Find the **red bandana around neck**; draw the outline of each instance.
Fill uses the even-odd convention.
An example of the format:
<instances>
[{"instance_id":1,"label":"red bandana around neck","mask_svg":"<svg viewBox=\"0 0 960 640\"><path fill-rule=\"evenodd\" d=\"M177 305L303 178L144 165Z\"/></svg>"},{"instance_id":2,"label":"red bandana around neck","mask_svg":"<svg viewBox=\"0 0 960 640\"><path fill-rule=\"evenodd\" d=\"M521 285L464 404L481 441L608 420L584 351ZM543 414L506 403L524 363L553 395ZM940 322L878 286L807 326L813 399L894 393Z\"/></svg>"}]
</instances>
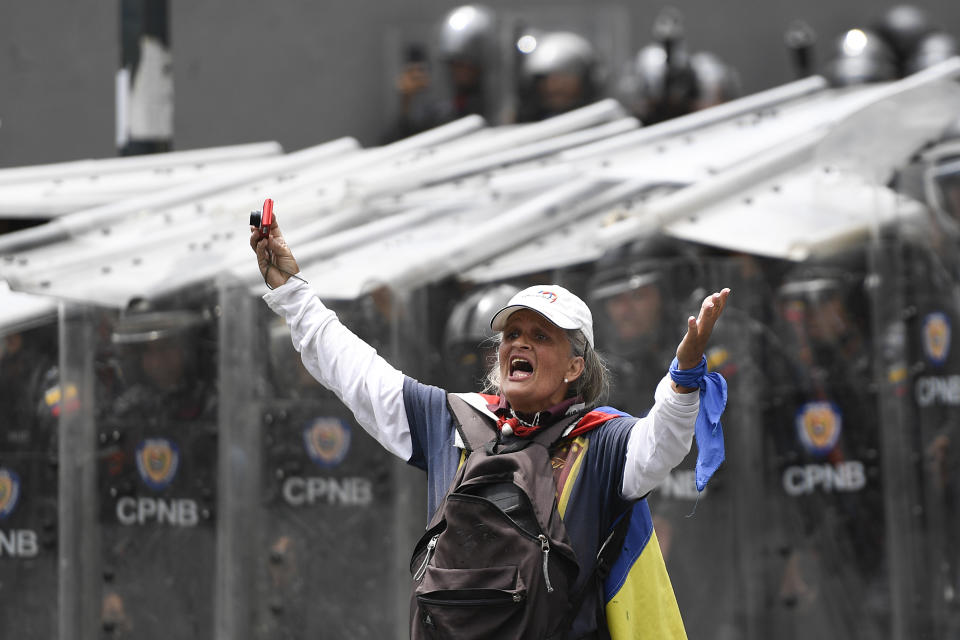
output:
<instances>
[{"instance_id":1,"label":"red bandana around neck","mask_svg":"<svg viewBox=\"0 0 960 640\"><path fill-rule=\"evenodd\" d=\"M543 427L548 426L564 416L568 408L580 400L579 398L567 400L546 411L548 415L545 423L532 426L521 424L519 418L510 416L510 409L506 399L496 395L480 394L488 403L488 409L498 416L497 429L502 432L504 426L509 425L515 435L519 437L528 437L536 433ZM571 432L564 437L573 438L588 432L598 427L607 421L623 414L613 412L605 408L591 410L580 418Z\"/></svg>"}]
</instances>

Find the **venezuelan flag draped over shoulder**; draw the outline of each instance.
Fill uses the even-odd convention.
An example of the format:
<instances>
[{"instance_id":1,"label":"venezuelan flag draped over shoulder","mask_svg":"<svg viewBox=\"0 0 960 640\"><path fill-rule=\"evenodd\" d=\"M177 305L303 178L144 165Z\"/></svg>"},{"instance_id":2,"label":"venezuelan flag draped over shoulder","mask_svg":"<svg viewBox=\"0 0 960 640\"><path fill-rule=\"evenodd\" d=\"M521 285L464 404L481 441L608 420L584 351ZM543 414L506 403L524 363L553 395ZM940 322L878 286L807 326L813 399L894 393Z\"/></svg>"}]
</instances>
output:
<instances>
[{"instance_id":1,"label":"venezuelan flag draped over shoulder","mask_svg":"<svg viewBox=\"0 0 960 640\"><path fill-rule=\"evenodd\" d=\"M682 619L654 529L648 504L644 498L634 505L630 525L622 551L605 582L606 612L610 635L613 640L639 639L662 640L687 639ZM706 357L702 357L698 367L681 371L675 357L670 368L670 377L681 386L699 388L700 407L695 426L695 440L697 444L696 483L700 492L726 457L720 420L727 401L727 385L720 373L708 372Z\"/></svg>"},{"instance_id":2,"label":"venezuelan flag draped over shoulder","mask_svg":"<svg viewBox=\"0 0 960 640\"><path fill-rule=\"evenodd\" d=\"M608 627L612 640L668 640L687 639L681 615L654 529L647 501L643 499L635 504L622 552L613 566L604 586Z\"/></svg>"}]
</instances>

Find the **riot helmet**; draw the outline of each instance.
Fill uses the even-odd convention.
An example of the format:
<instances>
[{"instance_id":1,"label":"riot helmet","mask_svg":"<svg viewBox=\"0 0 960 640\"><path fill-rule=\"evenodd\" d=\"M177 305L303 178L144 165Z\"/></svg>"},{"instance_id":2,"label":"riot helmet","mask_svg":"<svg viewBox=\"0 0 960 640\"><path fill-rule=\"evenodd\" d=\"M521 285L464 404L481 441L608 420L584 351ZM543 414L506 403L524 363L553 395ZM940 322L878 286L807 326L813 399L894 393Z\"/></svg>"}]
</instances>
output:
<instances>
[{"instance_id":1,"label":"riot helmet","mask_svg":"<svg viewBox=\"0 0 960 640\"><path fill-rule=\"evenodd\" d=\"M659 235L633 241L607 251L597 261L587 283L586 300L592 311L597 347L604 355L611 379L610 401L615 406L634 415L641 415L649 409L651 395L676 352L676 345L683 335L685 314L693 284L695 264L688 258L693 247Z\"/></svg>"},{"instance_id":2,"label":"riot helmet","mask_svg":"<svg viewBox=\"0 0 960 640\"><path fill-rule=\"evenodd\" d=\"M872 30L886 40L899 61L904 61L910 57L918 43L934 29L926 11L914 5L905 4L894 6L884 13Z\"/></svg>"},{"instance_id":3,"label":"riot helmet","mask_svg":"<svg viewBox=\"0 0 960 640\"><path fill-rule=\"evenodd\" d=\"M443 359L448 376L448 383L459 389L470 390L482 385L488 371L496 359L495 333L490 326L490 320L497 311L505 306L514 295L520 291L519 287L507 284L496 284L482 287L472 292L454 306L447 320L443 336Z\"/></svg>"},{"instance_id":4,"label":"riot helmet","mask_svg":"<svg viewBox=\"0 0 960 640\"><path fill-rule=\"evenodd\" d=\"M895 80L899 77L896 55L887 42L875 32L865 29L850 29L842 34L835 42L833 55L826 66L825 75L833 86L840 87Z\"/></svg>"},{"instance_id":5,"label":"riot helmet","mask_svg":"<svg viewBox=\"0 0 960 640\"><path fill-rule=\"evenodd\" d=\"M445 61L459 60L481 66L485 64L492 52L495 41L495 16L491 9L481 5L472 4L456 7L445 15L440 29L439 46L440 54Z\"/></svg>"},{"instance_id":6,"label":"riot helmet","mask_svg":"<svg viewBox=\"0 0 960 640\"><path fill-rule=\"evenodd\" d=\"M594 101L600 92L599 61L593 45L581 35L567 31L554 31L537 35L527 34L530 40L520 61L520 76L519 80L521 99L519 120L524 121L537 120L584 106Z\"/></svg>"},{"instance_id":7,"label":"riot helmet","mask_svg":"<svg viewBox=\"0 0 960 640\"><path fill-rule=\"evenodd\" d=\"M198 377L202 375L203 357L202 331L210 320L204 312L189 310L157 310L148 303L136 304L117 320L111 334L111 341L118 356L121 375L126 386L144 386L162 393L175 392L195 383Z\"/></svg>"},{"instance_id":8,"label":"riot helmet","mask_svg":"<svg viewBox=\"0 0 960 640\"><path fill-rule=\"evenodd\" d=\"M607 251L597 262L588 285L588 301L593 309L599 332L603 334L609 347L626 356L642 351L648 351L662 344L675 346L671 339L664 341L666 331L679 319L677 307L686 303L686 292L693 286L695 266L690 254L691 249L665 236L655 236L634 241Z\"/></svg>"},{"instance_id":9,"label":"riot helmet","mask_svg":"<svg viewBox=\"0 0 960 640\"><path fill-rule=\"evenodd\" d=\"M645 123L652 124L725 102L742 94L739 73L713 53L704 51L691 54L683 36L682 17L677 10L667 7L658 17L654 26L654 42L641 48L622 74L617 87L618 94L634 115Z\"/></svg>"},{"instance_id":10,"label":"riot helmet","mask_svg":"<svg viewBox=\"0 0 960 640\"><path fill-rule=\"evenodd\" d=\"M737 71L714 54L706 51L694 53L690 60L696 79L697 92L692 110L698 110L721 104L730 100L740 97L742 93L740 78Z\"/></svg>"},{"instance_id":11,"label":"riot helmet","mask_svg":"<svg viewBox=\"0 0 960 640\"><path fill-rule=\"evenodd\" d=\"M928 34L921 39L904 62L904 73L908 75L922 70L960 54L960 47L955 37L945 32L937 31Z\"/></svg>"},{"instance_id":12,"label":"riot helmet","mask_svg":"<svg viewBox=\"0 0 960 640\"><path fill-rule=\"evenodd\" d=\"M493 11L482 5L470 4L457 7L446 14L440 27L439 40L439 50L441 58L449 66L452 87L456 93L473 90L482 84L484 71L495 63L496 53L496 23Z\"/></svg>"},{"instance_id":13,"label":"riot helmet","mask_svg":"<svg viewBox=\"0 0 960 640\"><path fill-rule=\"evenodd\" d=\"M788 275L776 291L775 300L780 320L789 328L788 336L795 341L795 351L805 364L829 368L857 364L851 359L863 353L862 328L859 324L866 314L866 302L862 275L858 275L856 268L844 268L838 264L808 265Z\"/></svg>"},{"instance_id":14,"label":"riot helmet","mask_svg":"<svg viewBox=\"0 0 960 640\"><path fill-rule=\"evenodd\" d=\"M924 187L926 200L937 219L939 227L955 239L960 237L960 115L945 128L936 146L929 154L930 165L924 172Z\"/></svg>"}]
</instances>

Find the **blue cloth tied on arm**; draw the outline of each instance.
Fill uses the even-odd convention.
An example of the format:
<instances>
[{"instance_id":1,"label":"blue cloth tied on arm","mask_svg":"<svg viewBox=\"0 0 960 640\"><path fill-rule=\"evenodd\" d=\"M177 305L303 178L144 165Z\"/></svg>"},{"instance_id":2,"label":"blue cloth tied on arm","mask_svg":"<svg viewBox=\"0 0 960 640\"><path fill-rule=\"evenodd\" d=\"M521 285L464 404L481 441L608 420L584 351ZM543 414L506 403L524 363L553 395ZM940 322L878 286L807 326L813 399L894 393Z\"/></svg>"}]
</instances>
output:
<instances>
[{"instance_id":1,"label":"blue cloth tied on arm","mask_svg":"<svg viewBox=\"0 0 960 640\"><path fill-rule=\"evenodd\" d=\"M725 458L724 442L720 419L727 403L727 384L722 375L716 372L707 372L707 363L705 355L698 366L692 369L680 370L677 358L673 359L669 372L672 380L678 385L689 388L699 388L700 406L695 425L695 438L698 449L696 468L696 485L698 491L702 491L713 474Z\"/></svg>"}]
</instances>

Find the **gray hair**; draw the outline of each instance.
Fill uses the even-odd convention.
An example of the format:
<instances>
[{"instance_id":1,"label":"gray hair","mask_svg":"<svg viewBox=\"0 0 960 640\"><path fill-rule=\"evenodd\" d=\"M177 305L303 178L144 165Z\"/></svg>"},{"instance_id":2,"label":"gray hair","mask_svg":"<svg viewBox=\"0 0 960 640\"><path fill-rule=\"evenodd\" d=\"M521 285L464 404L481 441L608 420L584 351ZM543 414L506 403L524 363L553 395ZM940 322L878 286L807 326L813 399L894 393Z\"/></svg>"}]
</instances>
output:
<instances>
[{"instance_id":1,"label":"gray hair","mask_svg":"<svg viewBox=\"0 0 960 640\"><path fill-rule=\"evenodd\" d=\"M610 377L609 370L604 359L587 341L582 331L578 329L564 330L571 347L571 355L584 358L584 371L568 388L567 397L573 397L580 396L588 406L596 404L608 395L610 387ZM484 392L500 395L500 376L499 359L493 359L487 374ZM497 349L502 341L502 333L498 333L488 340Z\"/></svg>"}]
</instances>

